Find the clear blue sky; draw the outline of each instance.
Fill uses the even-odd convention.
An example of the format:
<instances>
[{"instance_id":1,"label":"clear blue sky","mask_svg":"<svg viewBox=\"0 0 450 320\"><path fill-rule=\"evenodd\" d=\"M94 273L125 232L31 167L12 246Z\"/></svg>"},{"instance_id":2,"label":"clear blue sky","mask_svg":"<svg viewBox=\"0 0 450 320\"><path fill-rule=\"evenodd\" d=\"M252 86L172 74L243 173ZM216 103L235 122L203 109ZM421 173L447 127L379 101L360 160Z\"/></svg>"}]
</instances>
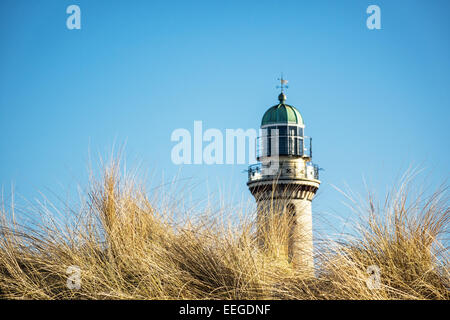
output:
<instances>
[{"instance_id":1,"label":"clear blue sky","mask_svg":"<svg viewBox=\"0 0 450 320\"><path fill-rule=\"evenodd\" d=\"M193 130L193 120L203 120L203 128L258 128L263 113L277 101L276 80L282 70L289 81L288 102L299 109L306 124L306 133L314 138L314 161L326 170L321 172L322 185L313 206L316 212L335 212L345 217L345 209L339 202L345 199L330 186L342 187L347 183L353 190L363 192L362 176L379 195L412 164L425 169L433 186L449 177L450 63L450 36L449 1L350 1L158 1L42 0L38 1L1 0L0 7L0 184L5 188L4 195L8 199L12 182L16 193L32 200L42 191L50 190L65 198L67 190L78 184L86 186L89 149L95 161L99 152L105 156L115 144L125 143L129 167L138 163L153 176L155 185L178 174L180 178L192 177L199 186L192 198L205 199L205 192L221 190L235 200L252 198L246 187L245 165L193 165L180 167L171 163L171 132L179 127ZM73 3L81 7L82 30L68 30L66 8ZM381 30L368 30L366 9L371 3L381 7Z\"/></svg>"}]
</instances>

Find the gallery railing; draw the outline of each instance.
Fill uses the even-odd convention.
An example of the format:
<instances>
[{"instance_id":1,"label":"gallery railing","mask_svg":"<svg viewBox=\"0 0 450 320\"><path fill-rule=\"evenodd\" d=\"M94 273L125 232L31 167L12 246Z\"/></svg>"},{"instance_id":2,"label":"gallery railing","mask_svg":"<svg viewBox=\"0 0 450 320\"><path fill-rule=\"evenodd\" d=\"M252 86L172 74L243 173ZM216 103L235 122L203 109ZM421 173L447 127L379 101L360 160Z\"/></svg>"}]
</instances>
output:
<instances>
[{"instance_id":1,"label":"gallery railing","mask_svg":"<svg viewBox=\"0 0 450 320\"><path fill-rule=\"evenodd\" d=\"M282 163L278 164L270 161L266 163L260 163L248 166L248 181L255 181L263 179L280 178L285 178L292 179L290 178L314 179L319 180L319 166L309 161L303 166L298 167L291 164L285 165Z\"/></svg>"}]
</instances>

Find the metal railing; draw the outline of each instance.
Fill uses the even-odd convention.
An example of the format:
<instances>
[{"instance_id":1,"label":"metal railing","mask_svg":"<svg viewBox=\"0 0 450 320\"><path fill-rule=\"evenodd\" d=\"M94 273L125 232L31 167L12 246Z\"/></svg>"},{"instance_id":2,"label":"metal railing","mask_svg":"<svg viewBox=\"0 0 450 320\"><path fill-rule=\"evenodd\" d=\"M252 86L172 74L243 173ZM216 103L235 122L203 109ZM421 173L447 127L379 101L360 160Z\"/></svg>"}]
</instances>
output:
<instances>
[{"instance_id":1,"label":"metal railing","mask_svg":"<svg viewBox=\"0 0 450 320\"><path fill-rule=\"evenodd\" d=\"M292 166L292 164L285 164L281 163L277 170L273 171L273 163L264 164L260 163L248 166L248 181L255 181L263 179L278 178L291 178L314 179L319 180L319 166L311 162L307 162L304 166L296 167L298 166Z\"/></svg>"}]
</instances>

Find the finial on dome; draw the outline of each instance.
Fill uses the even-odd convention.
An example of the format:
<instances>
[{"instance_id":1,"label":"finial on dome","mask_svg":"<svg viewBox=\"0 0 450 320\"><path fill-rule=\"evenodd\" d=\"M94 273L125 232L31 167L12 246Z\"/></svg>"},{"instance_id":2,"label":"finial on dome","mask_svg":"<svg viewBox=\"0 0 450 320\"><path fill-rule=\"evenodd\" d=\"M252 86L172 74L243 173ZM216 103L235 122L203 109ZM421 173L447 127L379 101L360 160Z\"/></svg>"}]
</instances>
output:
<instances>
[{"instance_id":1,"label":"finial on dome","mask_svg":"<svg viewBox=\"0 0 450 320\"><path fill-rule=\"evenodd\" d=\"M283 73L281 73L281 78L278 78L279 82L280 80L280 85L276 87L281 89L281 92L278 98L280 102L280 103L284 103L284 102L286 99L286 95L284 93L284 89L289 87L287 86L288 80L283 79Z\"/></svg>"}]
</instances>

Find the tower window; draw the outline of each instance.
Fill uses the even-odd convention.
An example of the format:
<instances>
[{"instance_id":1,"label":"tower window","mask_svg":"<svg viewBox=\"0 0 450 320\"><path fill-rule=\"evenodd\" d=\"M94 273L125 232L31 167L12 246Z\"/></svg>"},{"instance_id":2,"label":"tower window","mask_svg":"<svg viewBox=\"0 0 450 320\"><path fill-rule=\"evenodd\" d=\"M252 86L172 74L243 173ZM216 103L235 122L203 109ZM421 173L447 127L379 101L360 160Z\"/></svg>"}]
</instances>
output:
<instances>
[{"instance_id":1,"label":"tower window","mask_svg":"<svg viewBox=\"0 0 450 320\"><path fill-rule=\"evenodd\" d=\"M289 228L288 250L288 259L291 263L294 254L296 237L298 236L296 233L296 214L295 205L291 203L289 203L286 208L287 214L288 214Z\"/></svg>"},{"instance_id":2,"label":"tower window","mask_svg":"<svg viewBox=\"0 0 450 320\"><path fill-rule=\"evenodd\" d=\"M296 214L295 205L291 203L289 203L286 208L288 209L286 210L289 216L290 216L294 217Z\"/></svg>"}]
</instances>

